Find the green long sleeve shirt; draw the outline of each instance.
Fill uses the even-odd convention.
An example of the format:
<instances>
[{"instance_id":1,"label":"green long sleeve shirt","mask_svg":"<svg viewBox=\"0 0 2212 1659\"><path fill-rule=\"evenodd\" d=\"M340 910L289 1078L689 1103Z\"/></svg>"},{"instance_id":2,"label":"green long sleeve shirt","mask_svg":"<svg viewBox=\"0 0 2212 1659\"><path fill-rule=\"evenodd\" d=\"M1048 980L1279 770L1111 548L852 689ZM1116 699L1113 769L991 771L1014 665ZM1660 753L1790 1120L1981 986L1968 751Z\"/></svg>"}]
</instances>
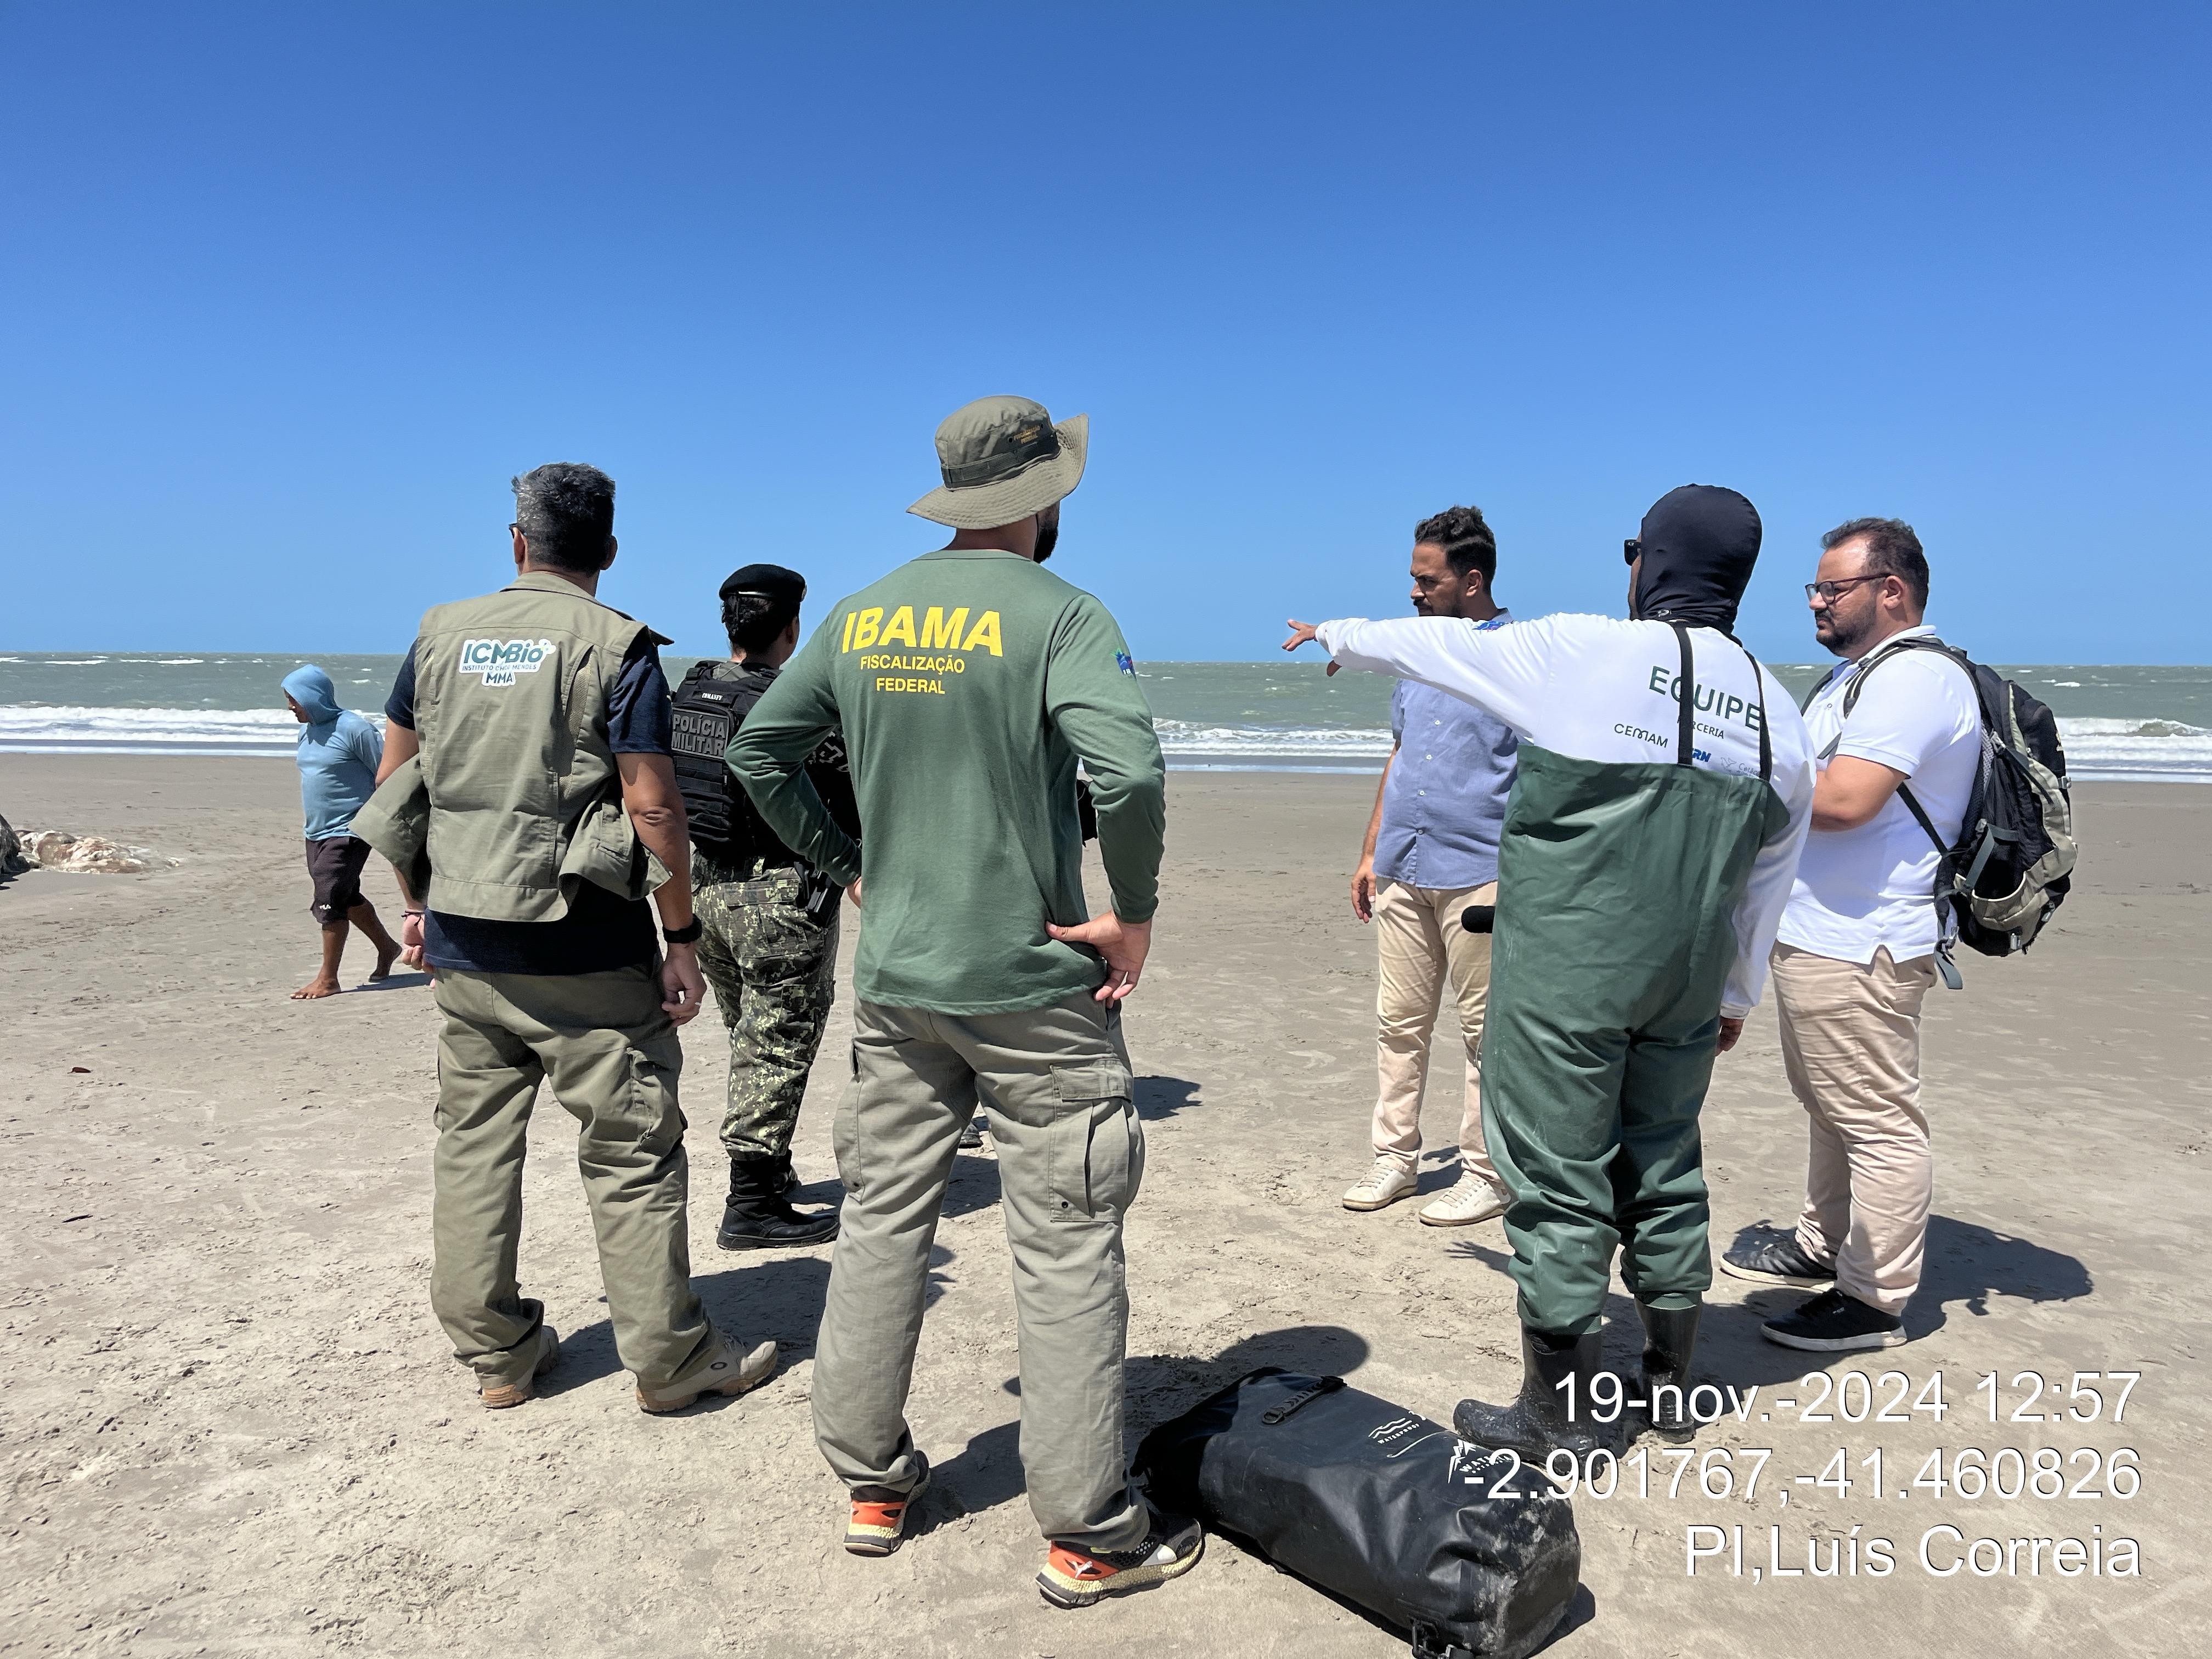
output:
<instances>
[{"instance_id":1,"label":"green long sleeve shirt","mask_svg":"<svg viewBox=\"0 0 2212 1659\"><path fill-rule=\"evenodd\" d=\"M1152 918L1164 832L1164 768L1150 713L1119 628L1099 600L1018 555L995 550L944 550L913 561L834 607L749 715L726 750L726 762L770 826L795 851L843 883L866 873L863 921L855 966L855 994L878 1004L969 1015L1040 1008L1103 981L1097 953L1052 940L1044 927L1086 921L1074 779L1079 757L1090 778L1114 913L1132 922ZM825 734L842 727L863 830L858 846L830 819L803 767Z\"/></svg>"}]
</instances>

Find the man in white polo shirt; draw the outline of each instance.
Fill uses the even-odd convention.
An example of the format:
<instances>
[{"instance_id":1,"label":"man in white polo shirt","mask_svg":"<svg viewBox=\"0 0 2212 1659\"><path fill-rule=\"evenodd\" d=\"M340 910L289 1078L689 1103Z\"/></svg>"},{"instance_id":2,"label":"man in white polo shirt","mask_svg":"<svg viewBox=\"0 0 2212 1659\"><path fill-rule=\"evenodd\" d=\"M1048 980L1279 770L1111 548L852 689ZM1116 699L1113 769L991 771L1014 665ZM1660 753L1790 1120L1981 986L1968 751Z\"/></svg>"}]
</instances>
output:
<instances>
[{"instance_id":1,"label":"man in white polo shirt","mask_svg":"<svg viewBox=\"0 0 2212 1659\"><path fill-rule=\"evenodd\" d=\"M1818 641L1844 659L1808 702L1804 719L1820 764L1809 835L1774 949L1772 966L1787 1075L1811 1122L1806 1204L1794 1232L1751 1237L1723 1256L1723 1269L1738 1277L1820 1291L1762 1329L1778 1344L1817 1352L1883 1348L1905 1341L1901 1316L1919 1283L1933 1184L1929 1120L1919 1101L1921 1004L1937 974L1940 924L1934 900L1938 847L1956 842L1981 755L1981 725L1976 693L1965 672L1943 654L1900 642L1934 634L1923 622L1929 580L1922 545L1910 526L1897 520L1856 519L1829 532L1808 599ZM1911 809L1916 800L1934 835Z\"/></svg>"}]
</instances>

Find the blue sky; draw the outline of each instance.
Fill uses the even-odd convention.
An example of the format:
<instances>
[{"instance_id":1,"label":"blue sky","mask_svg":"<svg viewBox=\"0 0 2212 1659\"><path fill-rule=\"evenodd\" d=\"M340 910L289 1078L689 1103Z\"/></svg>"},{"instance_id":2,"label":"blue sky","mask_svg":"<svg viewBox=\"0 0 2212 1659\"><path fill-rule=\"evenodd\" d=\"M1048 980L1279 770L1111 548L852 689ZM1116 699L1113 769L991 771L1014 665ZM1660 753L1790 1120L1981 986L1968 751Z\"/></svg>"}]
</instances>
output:
<instances>
[{"instance_id":1,"label":"blue sky","mask_svg":"<svg viewBox=\"0 0 2212 1659\"><path fill-rule=\"evenodd\" d=\"M1928 543L1946 632L1993 660L2206 661L2194 605L2209 451L2208 10L2148 6L1029 7L69 6L0 7L1 648L400 650L422 608L501 580L510 475L554 458L594 461L618 478L622 556L605 593L697 652L714 647L714 584L733 565L763 557L801 568L825 600L938 541L904 507L933 483L934 423L971 396L1012 390L1092 417L1092 457L1054 568L1109 600L1140 658L1254 658L1271 652L1285 615L1398 614L1411 524L1446 503L1480 502L1501 536L1500 593L1519 611L1619 608L1620 539L1665 489L1693 479L1741 488L1763 511L1767 553L1746 614L1746 642L1775 660L1813 658L1799 596L1824 527L1862 512L1906 516Z\"/></svg>"}]
</instances>

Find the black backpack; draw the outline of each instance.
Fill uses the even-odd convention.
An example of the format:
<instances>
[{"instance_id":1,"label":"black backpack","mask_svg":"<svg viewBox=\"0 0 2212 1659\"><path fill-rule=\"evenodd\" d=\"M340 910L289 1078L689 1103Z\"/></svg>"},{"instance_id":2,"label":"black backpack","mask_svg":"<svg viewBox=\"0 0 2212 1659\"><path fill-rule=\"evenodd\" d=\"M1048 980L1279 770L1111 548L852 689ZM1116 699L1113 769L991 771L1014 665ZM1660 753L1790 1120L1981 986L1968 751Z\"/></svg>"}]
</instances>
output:
<instances>
[{"instance_id":1,"label":"black backpack","mask_svg":"<svg viewBox=\"0 0 2212 1659\"><path fill-rule=\"evenodd\" d=\"M2063 752L2053 713L2021 687L1932 636L1915 635L1895 640L1871 654L1852 674L1843 696L1843 714L1849 718L1869 674L1881 662L1911 649L1934 651L1960 666L1975 689L1981 718L1982 752L1957 842L1948 846L1908 785L1899 785L1898 794L1941 854L1934 887L1939 927L1938 963L1947 984L1956 989L1961 982L1951 955L1952 937L1984 955L2002 957L2027 950L2068 895L2078 852Z\"/></svg>"}]
</instances>

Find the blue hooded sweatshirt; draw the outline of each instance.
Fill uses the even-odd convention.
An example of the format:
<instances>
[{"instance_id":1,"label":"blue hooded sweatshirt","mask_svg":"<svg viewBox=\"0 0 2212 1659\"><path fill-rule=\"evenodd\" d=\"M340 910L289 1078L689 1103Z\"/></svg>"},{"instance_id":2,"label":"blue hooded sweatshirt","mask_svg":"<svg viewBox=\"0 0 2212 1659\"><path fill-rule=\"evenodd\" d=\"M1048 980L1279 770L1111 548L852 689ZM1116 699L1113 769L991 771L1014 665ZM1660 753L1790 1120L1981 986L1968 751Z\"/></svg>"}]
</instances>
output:
<instances>
[{"instance_id":1,"label":"blue hooded sweatshirt","mask_svg":"<svg viewBox=\"0 0 2212 1659\"><path fill-rule=\"evenodd\" d=\"M282 688L309 718L301 729L297 744L297 763L301 771L306 839L312 842L349 836L353 817L373 793L382 753L382 740L374 726L359 715L338 707L331 678L319 667L307 664L285 678Z\"/></svg>"}]
</instances>

